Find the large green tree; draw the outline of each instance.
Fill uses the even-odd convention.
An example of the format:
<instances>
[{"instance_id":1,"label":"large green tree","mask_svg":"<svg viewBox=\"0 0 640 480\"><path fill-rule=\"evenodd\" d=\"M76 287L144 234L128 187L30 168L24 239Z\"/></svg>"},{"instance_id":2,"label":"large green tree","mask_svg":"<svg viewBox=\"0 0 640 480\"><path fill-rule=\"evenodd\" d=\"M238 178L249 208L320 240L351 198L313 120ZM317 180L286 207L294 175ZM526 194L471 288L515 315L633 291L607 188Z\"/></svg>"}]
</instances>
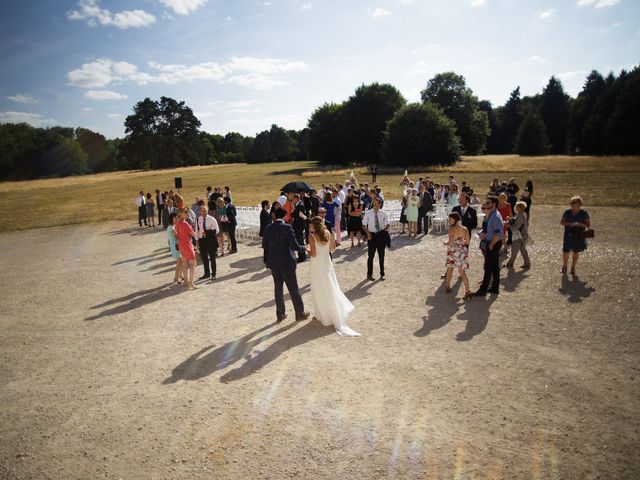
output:
<instances>
[{"instance_id":1,"label":"large green tree","mask_svg":"<svg viewBox=\"0 0 640 480\"><path fill-rule=\"evenodd\" d=\"M326 164L344 164L349 163L343 151L344 135L343 122L343 109L342 104L326 103L314 110L308 122L308 129L309 133L308 144L309 159Z\"/></svg>"},{"instance_id":2,"label":"large green tree","mask_svg":"<svg viewBox=\"0 0 640 480\"><path fill-rule=\"evenodd\" d=\"M115 157L107 142L106 138L102 135L85 128L77 128L75 131L75 137L87 156L87 164L89 171L94 173L99 172L114 171L117 166Z\"/></svg>"},{"instance_id":3,"label":"large green tree","mask_svg":"<svg viewBox=\"0 0 640 480\"><path fill-rule=\"evenodd\" d=\"M426 88L420 93L423 103L430 102L440 107L446 116L455 122L458 135L461 139L464 152L470 155L475 155L483 153L485 148L487 139L490 133L487 112L480 111L477 97L474 96L472 91L467 85L464 77L453 72L445 72L436 75L428 82Z\"/></svg>"},{"instance_id":4,"label":"large green tree","mask_svg":"<svg viewBox=\"0 0 640 480\"><path fill-rule=\"evenodd\" d=\"M137 168L165 168L199 164L201 148L198 133L200 122L183 100L179 102L169 97L163 97L158 101L152 101L148 97L134 106L134 114L127 117L125 121L125 129L127 144L127 151L130 162Z\"/></svg>"},{"instance_id":5,"label":"large green tree","mask_svg":"<svg viewBox=\"0 0 640 480\"><path fill-rule=\"evenodd\" d=\"M461 148L460 140L456 134L456 128L454 122L443 114L440 108L430 103L422 105L415 103L406 106L397 111L387 125L382 144L381 151L385 163L393 166L442 165L452 164L459 159Z\"/></svg>"},{"instance_id":6,"label":"large green tree","mask_svg":"<svg viewBox=\"0 0 640 480\"><path fill-rule=\"evenodd\" d=\"M525 115L516 135L515 151L521 155L532 156L543 155L549 152L549 141L544 122L536 109L530 108Z\"/></svg>"},{"instance_id":7,"label":"large green tree","mask_svg":"<svg viewBox=\"0 0 640 480\"><path fill-rule=\"evenodd\" d=\"M386 125L398 109L405 105L406 101L397 88L389 84L373 83L369 85L360 85L344 104L343 108L345 135L344 152L350 163L380 163L380 156L379 151Z\"/></svg>"},{"instance_id":8,"label":"large green tree","mask_svg":"<svg viewBox=\"0 0 640 480\"><path fill-rule=\"evenodd\" d=\"M522 109L520 93L520 88L518 85L511 93L509 98L503 107L500 108L498 116L499 131L498 138L498 149L497 153L512 153L514 149L518 130L522 121Z\"/></svg>"},{"instance_id":9,"label":"large green tree","mask_svg":"<svg viewBox=\"0 0 640 480\"><path fill-rule=\"evenodd\" d=\"M567 144L569 121L569 97L565 92L562 83L552 75L543 91L541 97L540 114L545 124L550 144L550 153L557 154L563 154L567 153Z\"/></svg>"}]
</instances>

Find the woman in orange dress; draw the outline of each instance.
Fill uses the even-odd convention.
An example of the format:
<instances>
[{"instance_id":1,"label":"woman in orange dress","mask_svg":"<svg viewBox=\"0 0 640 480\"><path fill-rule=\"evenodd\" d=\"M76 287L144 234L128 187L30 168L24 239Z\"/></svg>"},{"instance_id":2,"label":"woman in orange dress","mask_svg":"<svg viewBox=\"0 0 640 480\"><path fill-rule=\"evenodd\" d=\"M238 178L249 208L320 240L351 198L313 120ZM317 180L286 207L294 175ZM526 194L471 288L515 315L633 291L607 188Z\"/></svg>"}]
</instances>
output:
<instances>
[{"instance_id":1,"label":"woman in orange dress","mask_svg":"<svg viewBox=\"0 0 640 480\"><path fill-rule=\"evenodd\" d=\"M507 197L506 193L501 193L498 197L499 202L498 205L498 211L502 218L504 223L502 241L502 245L503 253L506 254L508 253L506 244L507 234L507 228L508 224L507 219L513 216L511 205L507 201L508 197Z\"/></svg>"}]
</instances>

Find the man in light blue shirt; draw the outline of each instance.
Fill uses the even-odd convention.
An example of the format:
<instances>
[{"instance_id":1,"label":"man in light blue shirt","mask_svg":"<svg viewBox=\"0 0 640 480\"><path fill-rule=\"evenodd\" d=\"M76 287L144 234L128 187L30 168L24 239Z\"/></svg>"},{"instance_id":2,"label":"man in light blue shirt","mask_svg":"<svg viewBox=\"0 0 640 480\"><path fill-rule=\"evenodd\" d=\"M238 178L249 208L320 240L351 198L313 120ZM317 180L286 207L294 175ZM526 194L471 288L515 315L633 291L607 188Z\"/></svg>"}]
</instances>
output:
<instances>
[{"instance_id":1,"label":"man in light blue shirt","mask_svg":"<svg viewBox=\"0 0 640 480\"><path fill-rule=\"evenodd\" d=\"M503 231L503 221L497 209L498 203L498 197L488 197L484 205L485 212L488 220L486 232L480 235L481 240L485 240L488 244L484 263L484 274L482 284L474 296L485 296L488 292L498 294L500 279L499 253L502 245ZM491 282L491 288L488 287Z\"/></svg>"}]
</instances>

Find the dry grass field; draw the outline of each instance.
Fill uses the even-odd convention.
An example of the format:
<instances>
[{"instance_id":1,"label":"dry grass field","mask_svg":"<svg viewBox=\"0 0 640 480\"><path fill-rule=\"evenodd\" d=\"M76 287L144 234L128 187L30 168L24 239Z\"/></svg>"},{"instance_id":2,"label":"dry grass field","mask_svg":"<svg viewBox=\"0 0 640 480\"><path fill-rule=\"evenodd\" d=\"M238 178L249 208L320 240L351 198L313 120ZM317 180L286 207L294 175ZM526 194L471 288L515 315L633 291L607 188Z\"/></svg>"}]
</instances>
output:
<instances>
[{"instance_id":1,"label":"dry grass field","mask_svg":"<svg viewBox=\"0 0 640 480\"><path fill-rule=\"evenodd\" d=\"M120 172L56 179L0 183L0 202L7 207L16 205L22 212L29 211L28 215L14 216L12 208L4 208L0 213L0 231L7 231L113 220L137 220L134 198L140 190L151 192L158 188L164 191L172 188L174 176L182 176L184 187L181 192L190 203L195 196L203 195L207 185L230 185L236 205L255 205L264 199L274 200L284 183L301 177L314 186L341 181L350 173L350 169L320 168L313 162L290 162L284 163L251 165L243 164L230 164L157 171L140 171ZM565 205L571 195L582 194L587 206L640 206L638 195L640 191L640 157L572 157L566 156L526 157L508 156L464 157L461 162L451 167L420 171L408 170L411 177L430 175L436 181L446 181L449 174L454 174L459 181L466 180L476 191L483 192L494 176L506 179L513 175L522 186L528 178L534 182L535 190L534 202L538 204ZM400 194L398 184L404 170L380 168L378 182L389 198ZM354 172L360 181L371 180L365 168L357 168Z\"/></svg>"}]
</instances>

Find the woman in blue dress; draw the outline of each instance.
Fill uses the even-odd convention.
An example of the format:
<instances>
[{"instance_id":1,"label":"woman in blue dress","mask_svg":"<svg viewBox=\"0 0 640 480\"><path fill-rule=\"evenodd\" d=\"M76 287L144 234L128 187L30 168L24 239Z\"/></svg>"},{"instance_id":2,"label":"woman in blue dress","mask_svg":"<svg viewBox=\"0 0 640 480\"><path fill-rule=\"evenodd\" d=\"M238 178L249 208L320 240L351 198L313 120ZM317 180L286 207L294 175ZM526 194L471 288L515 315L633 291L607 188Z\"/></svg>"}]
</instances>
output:
<instances>
[{"instance_id":1,"label":"woman in blue dress","mask_svg":"<svg viewBox=\"0 0 640 480\"><path fill-rule=\"evenodd\" d=\"M183 284L183 279L181 278L182 268L181 256L177 244L177 239L176 232L174 226L178 214L174 212L169 215L169 224L167 228L168 243L172 257L176 260L176 268L173 283Z\"/></svg>"},{"instance_id":2,"label":"woman in blue dress","mask_svg":"<svg viewBox=\"0 0 640 480\"><path fill-rule=\"evenodd\" d=\"M561 273L565 274L567 271L569 253L573 252L572 264L570 272L573 276L576 272L575 269L578 259L580 253L586 249L586 241L581 234L584 230L590 227L590 219L587 211L582 209L582 199L578 195L571 198L570 204L571 208L567 209L562 215L561 223L564 227L563 254L563 264Z\"/></svg>"},{"instance_id":3,"label":"woman in blue dress","mask_svg":"<svg viewBox=\"0 0 640 480\"><path fill-rule=\"evenodd\" d=\"M326 214L325 221L331 223L333 226L335 223L335 209L340 208L340 204L334 200L331 192L327 192L325 195L324 202L320 206L326 210ZM333 232L335 240L335 229L331 232Z\"/></svg>"}]
</instances>

